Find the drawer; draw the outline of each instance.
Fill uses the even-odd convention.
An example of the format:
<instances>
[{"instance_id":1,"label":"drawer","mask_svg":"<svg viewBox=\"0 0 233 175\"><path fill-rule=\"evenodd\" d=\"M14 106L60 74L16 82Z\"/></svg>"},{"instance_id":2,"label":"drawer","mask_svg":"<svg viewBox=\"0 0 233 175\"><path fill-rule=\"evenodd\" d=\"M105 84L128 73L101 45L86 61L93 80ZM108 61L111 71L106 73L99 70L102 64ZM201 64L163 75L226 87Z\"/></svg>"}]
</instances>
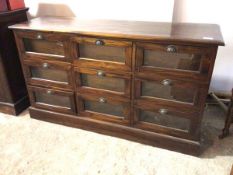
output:
<instances>
[{"instance_id":1,"label":"drawer","mask_svg":"<svg viewBox=\"0 0 233 175\"><path fill-rule=\"evenodd\" d=\"M174 110L171 108L159 105L154 105L153 107L149 105L145 106L136 106L134 109L134 127L153 132L166 134L169 135L183 138L188 139L195 139L195 131L192 129L195 124L195 118L199 117L198 116L198 113L185 113L181 111Z\"/></svg>"},{"instance_id":2,"label":"drawer","mask_svg":"<svg viewBox=\"0 0 233 175\"><path fill-rule=\"evenodd\" d=\"M77 51L76 55L75 64L80 67L87 67L92 68L105 69L121 71L131 71L131 66L132 48L132 44L131 42L123 41L111 40L107 39L93 38L80 37L76 37L71 40L75 42L74 46L76 47L73 49Z\"/></svg>"},{"instance_id":3,"label":"drawer","mask_svg":"<svg viewBox=\"0 0 233 175\"><path fill-rule=\"evenodd\" d=\"M60 88L72 89L73 86L71 68L71 64L67 63L58 62L44 61L28 60L24 60L24 68L26 80L29 84L33 85L37 85L41 86L50 87L52 86Z\"/></svg>"},{"instance_id":4,"label":"drawer","mask_svg":"<svg viewBox=\"0 0 233 175\"><path fill-rule=\"evenodd\" d=\"M51 89L38 87L32 86L28 86L30 100L33 107L49 110L59 112L71 114L75 114L76 113L74 92L64 91Z\"/></svg>"},{"instance_id":5,"label":"drawer","mask_svg":"<svg viewBox=\"0 0 233 175\"><path fill-rule=\"evenodd\" d=\"M110 94L116 94L124 96L130 98L131 79L131 75L126 73L124 74L114 74L108 71L98 70L94 69L76 68L75 69L75 76L77 89L79 93L88 93L94 91L99 91L104 92Z\"/></svg>"},{"instance_id":6,"label":"drawer","mask_svg":"<svg viewBox=\"0 0 233 175\"><path fill-rule=\"evenodd\" d=\"M194 83L187 81L180 80L174 79L172 75L167 76L163 76L155 75L153 79L145 79L145 77L136 77L135 80L135 100L139 99L155 101L162 101L173 104L182 105L187 105L185 106L190 107L194 106L198 107L201 105L201 101L207 94L208 89L207 85Z\"/></svg>"},{"instance_id":7,"label":"drawer","mask_svg":"<svg viewBox=\"0 0 233 175\"><path fill-rule=\"evenodd\" d=\"M71 57L69 53L68 52L69 44L68 40L69 37L65 34L59 34L35 31L31 32L25 32L19 31L16 33L20 40L18 41L20 42L19 46L24 58L31 58L36 59L36 58L62 61L66 61L71 62Z\"/></svg>"},{"instance_id":8,"label":"drawer","mask_svg":"<svg viewBox=\"0 0 233 175\"><path fill-rule=\"evenodd\" d=\"M109 96L104 93L97 94L93 94L89 93L90 94L77 94L77 101L78 107L77 107L79 115L81 116L88 117L94 119L99 120L116 123L126 125L128 125L130 120L130 101L126 99L122 98L117 98L113 96Z\"/></svg>"},{"instance_id":9,"label":"drawer","mask_svg":"<svg viewBox=\"0 0 233 175\"><path fill-rule=\"evenodd\" d=\"M211 53L212 53L211 48L203 47L197 47L177 45L156 44L142 43L136 43L136 70L139 72L147 72L160 73L160 74L169 72L177 76L187 78L198 79L196 80L203 79L207 79L210 65Z\"/></svg>"}]
</instances>

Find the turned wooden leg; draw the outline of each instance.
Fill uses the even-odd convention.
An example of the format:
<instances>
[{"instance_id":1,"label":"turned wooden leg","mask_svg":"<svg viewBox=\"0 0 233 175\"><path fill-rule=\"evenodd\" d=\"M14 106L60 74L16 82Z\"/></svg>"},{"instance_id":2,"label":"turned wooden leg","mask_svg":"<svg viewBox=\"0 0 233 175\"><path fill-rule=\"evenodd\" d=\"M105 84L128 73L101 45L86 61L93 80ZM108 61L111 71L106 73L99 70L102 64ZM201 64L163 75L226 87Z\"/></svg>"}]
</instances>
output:
<instances>
[{"instance_id":1,"label":"turned wooden leg","mask_svg":"<svg viewBox=\"0 0 233 175\"><path fill-rule=\"evenodd\" d=\"M229 135L229 132L230 126L233 120L232 121L233 115L233 90L232 88L232 92L231 103L230 101L229 107L227 113L225 124L224 129L223 128L222 133L219 137L221 139Z\"/></svg>"}]
</instances>

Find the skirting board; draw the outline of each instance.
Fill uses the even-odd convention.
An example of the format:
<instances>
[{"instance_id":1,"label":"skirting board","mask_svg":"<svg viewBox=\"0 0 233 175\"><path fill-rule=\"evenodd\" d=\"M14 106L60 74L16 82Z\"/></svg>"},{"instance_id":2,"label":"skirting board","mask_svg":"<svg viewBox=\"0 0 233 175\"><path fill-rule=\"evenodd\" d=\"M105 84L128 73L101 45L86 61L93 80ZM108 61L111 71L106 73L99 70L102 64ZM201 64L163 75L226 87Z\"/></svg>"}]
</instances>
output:
<instances>
[{"instance_id":1,"label":"skirting board","mask_svg":"<svg viewBox=\"0 0 233 175\"><path fill-rule=\"evenodd\" d=\"M26 96L22 98L15 103L10 103L0 102L0 112L12 115L18 115L30 105L30 103L28 97L29 96Z\"/></svg>"},{"instance_id":2,"label":"skirting board","mask_svg":"<svg viewBox=\"0 0 233 175\"><path fill-rule=\"evenodd\" d=\"M199 142L182 139L174 137L142 130L136 128L119 125L91 119L84 117L58 113L50 111L39 109L33 107L29 107L29 110L31 118L37 119L45 121L64 125L82 129L99 133L107 135L114 136L137 142L154 146L163 148L197 156L200 154L200 144Z\"/></svg>"}]
</instances>

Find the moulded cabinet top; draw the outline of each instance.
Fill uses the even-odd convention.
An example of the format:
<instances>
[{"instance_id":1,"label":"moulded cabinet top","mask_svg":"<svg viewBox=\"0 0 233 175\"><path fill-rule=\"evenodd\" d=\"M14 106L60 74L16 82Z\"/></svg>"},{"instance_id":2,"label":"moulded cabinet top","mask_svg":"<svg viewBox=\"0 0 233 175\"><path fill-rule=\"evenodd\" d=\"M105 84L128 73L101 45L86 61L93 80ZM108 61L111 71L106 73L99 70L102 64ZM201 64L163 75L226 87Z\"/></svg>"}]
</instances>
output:
<instances>
[{"instance_id":1,"label":"moulded cabinet top","mask_svg":"<svg viewBox=\"0 0 233 175\"><path fill-rule=\"evenodd\" d=\"M133 21L106 20L84 20L75 18L59 17L40 17L31 20L28 22L14 25L9 27L12 29L34 30L43 31L65 32L93 36L111 37L120 38L140 40L159 41L177 41L199 43L207 44L224 45L223 38L219 26L215 24L184 23L153 22Z\"/></svg>"}]
</instances>

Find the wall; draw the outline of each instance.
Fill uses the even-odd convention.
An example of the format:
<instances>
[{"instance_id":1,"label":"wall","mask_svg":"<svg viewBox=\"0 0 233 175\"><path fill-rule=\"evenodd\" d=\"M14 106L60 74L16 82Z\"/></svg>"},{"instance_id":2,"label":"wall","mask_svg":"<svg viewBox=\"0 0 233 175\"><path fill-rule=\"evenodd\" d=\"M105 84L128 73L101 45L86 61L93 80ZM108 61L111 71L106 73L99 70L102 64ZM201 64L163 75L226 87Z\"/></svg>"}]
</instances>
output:
<instances>
[{"instance_id":1,"label":"wall","mask_svg":"<svg viewBox=\"0 0 233 175\"><path fill-rule=\"evenodd\" d=\"M220 25L221 29L225 42L226 46L219 48L214 70L212 79L210 87L210 91L230 91L233 87L233 21L232 23L233 12L232 8L233 6L233 2L229 0L222 1L220 0L175 0L174 4L173 21L176 22L183 22L206 23L215 23Z\"/></svg>"},{"instance_id":2,"label":"wall","mask_svg":"<svg viewBox=\"0 0 233 175\"><path fill-rule=\"evenodd\" d=\"M141 1L127 0L97 0L99 1L91 0L32 0L25 0L26 6L30 7L30 14L32 17L37 16L75 16L79 18L92 19L104 19L131 20L154 21L172 21L173 6L174 0L145 0Z\"/></svg>"}]
</instances>

